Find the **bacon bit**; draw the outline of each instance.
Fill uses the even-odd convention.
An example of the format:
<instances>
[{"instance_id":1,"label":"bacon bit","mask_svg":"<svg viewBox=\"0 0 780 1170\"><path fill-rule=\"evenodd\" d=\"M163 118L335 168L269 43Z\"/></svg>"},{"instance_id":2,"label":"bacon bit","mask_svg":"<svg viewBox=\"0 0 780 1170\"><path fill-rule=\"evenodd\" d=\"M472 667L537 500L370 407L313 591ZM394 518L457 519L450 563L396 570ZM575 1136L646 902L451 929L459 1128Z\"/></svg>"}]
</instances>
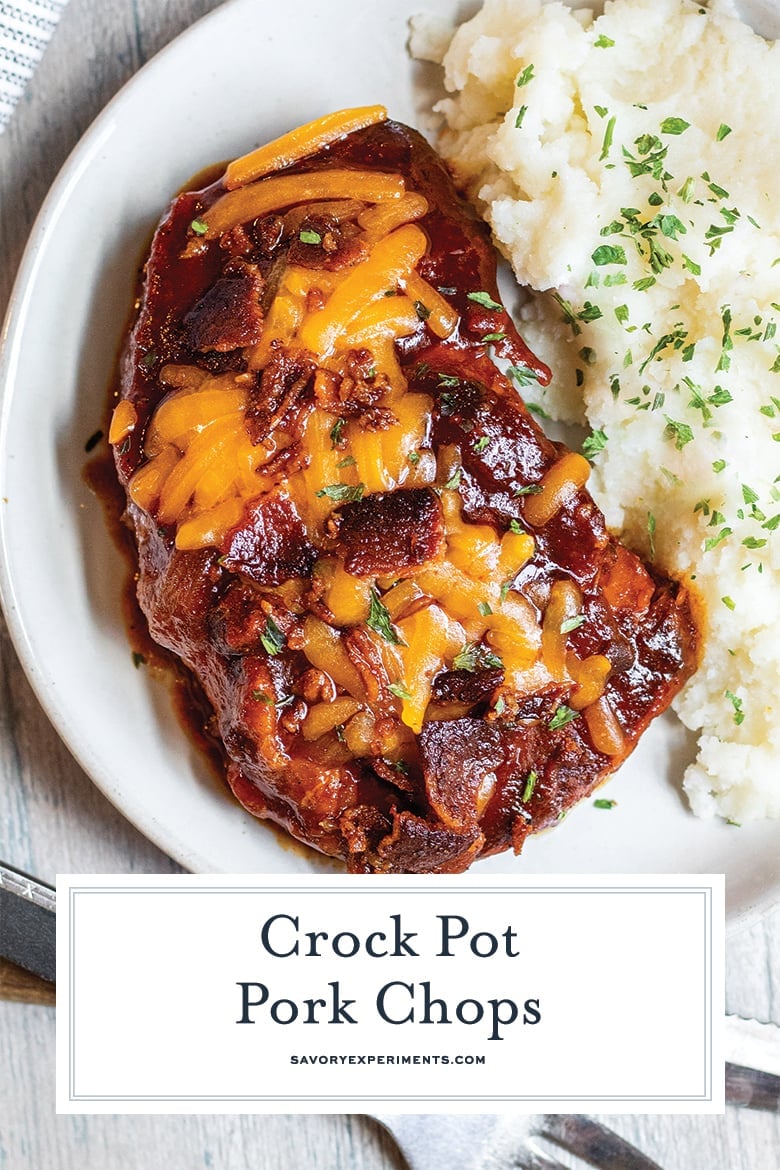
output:
<instances>
[{"instance_id":1,"label":"bacon bit","mask_svg":"<svg viewBox=\"0 0 780 1170\"><path fill-rule=\"evenodd\" d=\"M291 578L309 574L316 559L316 551L310 543L303 524L291 500L281 492L263 497L250 508L244 521L229 532L222 544L222 564L230 570L242 573L263 585L278 585Z\"/></svg>"},{"instance_id":2,"label":"bacon bit","mask_svg":"<svg viewBox=\"0 0 780 1170\"><path fill-rule=\"evenodd\" d=\"M310 668L301 676L300 685L303 696L309 703L331 703L335 700L337 692L333 680L324 671Z\"/></svg>"},{"instance_id":3,"label":"bacon bit","mask_svg":"<svg viewBox=\"0 0 780 1170\"><path fill-rule=\"evenodd\" d=\"M184 318L185 342L190 348L199 351L213 350L223 353L254 344L259 340L262 332L263 314L259 303L265 284L258 271L245 264L239 272L227 272L213 284Z\"/></svg>"},{"instance_id":4,"label":"bacon bit","mask_svg":"<svg viewBox=\"0 0 780 1170\"><path fill-rule=\"evenodd\" d=\"M306 416L295 409L300 406L308 388L315 366L313 357L301 351L295 353L278 344L273 347L270 359L262 373L259 381L250 392L246 415L246 425L253 443L265 442L275 429L282 426L288 434L299 434Z\"/></svg>"},{"instance_id":5,"label":"bacon bit","mask_svg":"<svg viewBox=\"0 0 780 1170\"><path fill-rule=\"evenodd\" d=\"M366 628L358 627L346 634L345 646L350 659L360 675L369 701L373 703L389 701L388 687L391 681L381 654L370 632Z\"/></svg>"},{"instance_id":6,"label":"bacon bit","mask_svg":"<svg viewBox=\"0 0 780 1170\"><path fill-rule=\"evenodd\" d=\"M388 408L377 405L389 390L389 381L385 374L374 373L374 357L368 349L348 350L340 361L338 371L317 370L314 387L317 403L321 408L340 417L356 419L364 429L372 431L386 430L397 422L395 415Z\"/></svg>"},{"instance_id":7,"label":"bacon bit","mask_svg":"<svg viewBox=\"0 0 780 1170\"><path fill-rule=\"evenodd\" d=\"M359 577L392 575L401 576L441 554L444 542L444 521L440 500L432 490L423 488L372 494L357 502L345 505L341 510L341 519L338 531L338 545L347 572Z\"/></svg>"}]
</instances>

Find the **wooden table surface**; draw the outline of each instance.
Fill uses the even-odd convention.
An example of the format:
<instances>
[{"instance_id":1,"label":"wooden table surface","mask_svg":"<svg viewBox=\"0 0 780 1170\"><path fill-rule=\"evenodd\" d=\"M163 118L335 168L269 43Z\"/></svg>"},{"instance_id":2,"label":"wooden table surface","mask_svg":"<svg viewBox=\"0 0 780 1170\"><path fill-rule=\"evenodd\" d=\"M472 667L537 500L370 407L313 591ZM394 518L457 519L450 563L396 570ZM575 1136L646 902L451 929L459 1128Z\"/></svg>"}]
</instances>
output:
<instances>
[{"instance_id":1,"label":"wooden table surface","mask_svg":"<svg viewBox=\"0 0 780 1170\"><path fill-rule=\"evenodd\" d=\"M53 1099L54 1008L43 1003L17 1002L14 972L0 972L0 1170L143 1170L157 1164L172 1170L203 1166L234 1170L282 1170L303 1165L315 1170L398 1168L404 1163L378 1126L365 1118L344 1116L62 1117L55 1117ZM217 0L70 0L54 39L0 143L0 313L4 309L27 234L50 183L73 145L111 96L152 55L196 19L217 6ZM0 626L0 858L51 881L56 872L177 872L177 866L134 830L97 790L70 757L47 722L17 662L4 626ZM605 1119L669 1170L776 1170L780 1165L780 1117L729 1108L723 1118L621 1116ZM780 1022L780 906L760 923L729 938L727 960L727 1006L730 1011Z\"/></svg>"}]
</instances>

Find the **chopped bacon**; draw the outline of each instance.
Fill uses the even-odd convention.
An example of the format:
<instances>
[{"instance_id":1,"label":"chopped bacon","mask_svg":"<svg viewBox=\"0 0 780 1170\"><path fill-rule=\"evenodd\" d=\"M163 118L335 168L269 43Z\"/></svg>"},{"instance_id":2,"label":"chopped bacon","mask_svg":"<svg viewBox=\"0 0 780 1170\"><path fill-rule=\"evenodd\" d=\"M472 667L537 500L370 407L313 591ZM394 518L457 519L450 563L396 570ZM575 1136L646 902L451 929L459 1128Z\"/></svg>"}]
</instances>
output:
<instances>
[{"instance_id":1,"label":"chopped bacon","mask_svg":"<svg viewBox=\"0 0 780 1170\"><path fill-rule=\"evenodd\" d=\"M224 353L254 344L259 341L262 331L263 315L260 302L265 283L259 272L250 265L243 265L236 273L229 272L217 279L184 318L185 344L197 351L214 351Z\"/></svg>"},{"instance_id":2,"label":"chopped bacon","mask_svg":"<svg viewBox=\"0 0 780 1170\"><path fill-rule=\"evenodd\" d=\"M229 533L223 544L221 563L227 569L244 574L263 585L278 585L289 579L309 574L318 555L308 538L302 521L289 497L281 491L262 497L250 507L243 521Z\"/></svg>"},{"instance_id":3,"label":"chopped bacon","mask_svg":"<svg viewBox=\"0 0 780 1170\"><path fill-rule=\"evenodd\" d=\"M356 576L402 576L408 571L440 556L443 551L444 537L444 523L440 500L431 489L400 489L394 492L376 493L341 507L337 541L346 571Z\"/></svg>"}]
</instances>

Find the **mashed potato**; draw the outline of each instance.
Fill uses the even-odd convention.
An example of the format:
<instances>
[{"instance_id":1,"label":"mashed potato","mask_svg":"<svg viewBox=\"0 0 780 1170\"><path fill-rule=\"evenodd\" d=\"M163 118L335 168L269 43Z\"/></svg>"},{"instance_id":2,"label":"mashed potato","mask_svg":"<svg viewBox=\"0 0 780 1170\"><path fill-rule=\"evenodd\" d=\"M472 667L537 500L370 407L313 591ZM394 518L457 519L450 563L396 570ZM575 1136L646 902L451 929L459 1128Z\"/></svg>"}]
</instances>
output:
<instances>
[{"instance_id":1,"label":"mashed potato","mask_svg":"<svg viewBox=\"0 0 780 1170\"><path fill-rule=\"evenodd\" d=\"M588 422L593 431L584 449L593 462L592 488L611 525L632 545L672 573L691 579L704 604L706 638L701 668L674 705L684 724L700 733L697 761L686 770L685 787L695 812L737 821L780 814L780 297L780 129L774 112L780 77L780 48L757 37L718 0L708 7L685 0L613 0L599 17L540 0L485 0L483 10L450 38L428 21L419 21L412 46L417 55L443 61L449 98L440 104L447 123L440 146L457 177L487 219L521 283L537 291L524 311L526 339L556 372L551 388L525 387L523 393L557 419Z\"/></svg>"}]
</instances>

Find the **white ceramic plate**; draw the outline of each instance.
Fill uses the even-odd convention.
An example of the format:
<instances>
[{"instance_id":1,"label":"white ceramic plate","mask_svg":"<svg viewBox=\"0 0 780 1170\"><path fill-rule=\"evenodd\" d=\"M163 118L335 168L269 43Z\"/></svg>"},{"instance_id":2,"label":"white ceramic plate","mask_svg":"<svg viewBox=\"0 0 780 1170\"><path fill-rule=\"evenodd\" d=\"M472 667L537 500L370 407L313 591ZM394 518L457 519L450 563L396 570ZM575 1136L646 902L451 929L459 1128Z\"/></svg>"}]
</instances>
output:
<instances>
[{"instance_id":1,"label":"white ceramic plate","mask_svg":"<svg viewBox=\"0 0 780 1170\"><path fill-rule=\"evenodd\" d=\"M15 643L35 691L68 747L101 789L145 834L190 870L210 872L296 872L326 868L332 863L296 848L243 812L214 780L172 714L167 690L133 665L118 609L124 566L106 531L99 505L81 481L85 440L98 426L144 243L172 193L199 169L337 107L384 102L395 117L429 131L436 74L411 64L406 53L407 19L412 11L464 12L454 0L386 0L380 5L353 0L288 0L282 7L250 0L232 0L188 31L135 76L95 122L65 165L41 212L23 262L10 309L4 358L0 478L3 600ZM780 896L778 823L737 828L693 818L680 795L680 780L693 745L679 724L670 716L656 724L607 791L618 807L607 813L586 802L552 833L530 841L521 859L507 855L479 864L482 872L726 872L732 923Z\"/></svg>"}]
</instances>

